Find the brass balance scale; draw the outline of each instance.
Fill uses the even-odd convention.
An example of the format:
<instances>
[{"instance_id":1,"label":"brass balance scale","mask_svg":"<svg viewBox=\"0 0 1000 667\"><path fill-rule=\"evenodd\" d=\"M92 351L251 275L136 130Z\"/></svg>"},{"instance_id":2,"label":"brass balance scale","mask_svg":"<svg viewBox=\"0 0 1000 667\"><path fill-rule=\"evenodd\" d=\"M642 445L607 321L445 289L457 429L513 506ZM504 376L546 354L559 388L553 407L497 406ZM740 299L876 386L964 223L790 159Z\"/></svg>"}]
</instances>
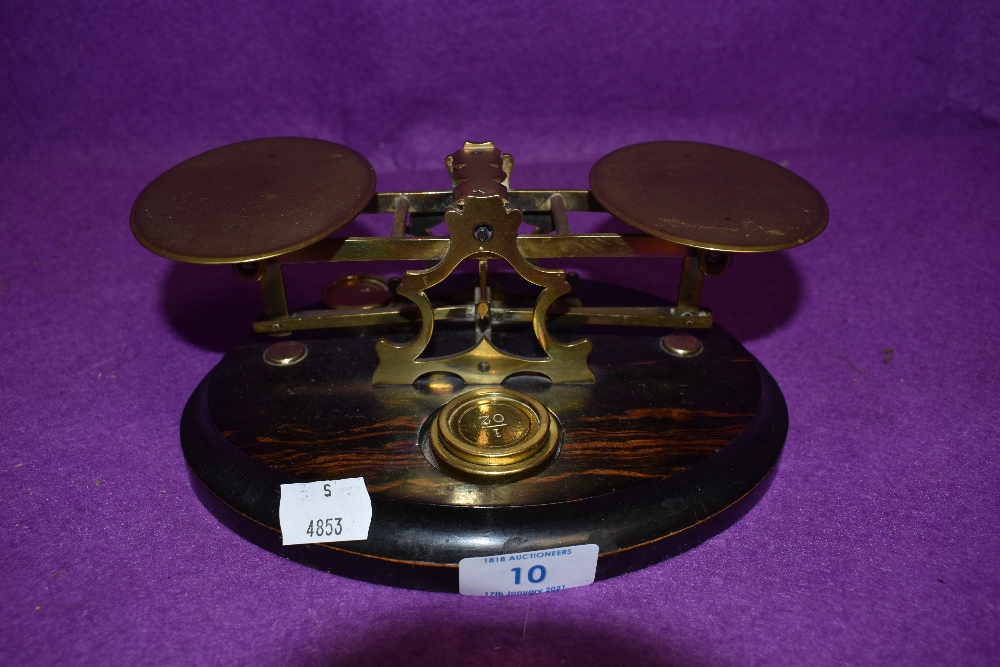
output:
<instances>
[{"instance_id":1,"label":"brass balance scale","mask_svg":"<svg viewBox=\"0 0 1000 667\"><path fill-rule=\"evenodd\" d=\"M801 245L821 234L828 220L828 206L812 186L785 168L746 153L707 144L667 141L630 145L601 158L590 172L590 190L511 190L512 158L488 143L468 143L445 159L453 189L434 192L376 192L376 174L366 158L339 144L306 138L270 138L237 143L203 153L168 170L143 190L133 206L130 225L138 241L157 254L183 262L232 265L239 279L261 283L263 314L252 324L255 335L226 354L190 397L181 421L181 443L201 500L227 525L254 543L294 560L341 575L397 586L457 591L459 562L462 558L597 543L597 580L650 565L701 542L742 515L766 488L787 433L787 410L780 390L765 369L700 305L703 278L725 273L736 253L777 251ZM367 541L282 546L278 514L280 484L364 477L374 513ZM541 268L539 260L679 258L682 272L675 304L632 290L579 279L562 269ZM430 268L404 271L398 279L353 274L328 286L323 307L289 311L281 271L287 264L424 259ZM634 234L573 234L568 212L608 212L637 230ZM392 215L385 237L330 236L362 213ZM523 221L534 225L534 234L519 234ZM499 261L515 272L489 271Z\"/></svg>"}]
</instances>

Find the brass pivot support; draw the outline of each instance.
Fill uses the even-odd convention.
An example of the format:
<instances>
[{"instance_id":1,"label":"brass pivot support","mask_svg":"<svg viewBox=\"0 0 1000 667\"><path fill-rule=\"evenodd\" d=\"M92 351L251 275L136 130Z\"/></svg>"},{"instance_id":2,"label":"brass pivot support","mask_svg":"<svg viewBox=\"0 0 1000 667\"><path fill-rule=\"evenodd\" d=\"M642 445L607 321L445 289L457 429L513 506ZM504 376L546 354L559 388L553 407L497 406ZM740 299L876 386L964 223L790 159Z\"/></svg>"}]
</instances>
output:
<instances>
[{"instance_id":1,"label":"brass pivot support","mask_svg":"<svg viewBox=\"0 0 1000 667\"><path fill-rule=\"evenodd\" d=\"M502 181L507 174L499 167L506 162L491 144L469 144L452 156L451 166L463 159L461 169L454 168L456 202L462 191L461 203L444 214L450 240L447 254L438 264L427 270L406 272L395 293L416 303L421 316L421 331L408 343L398 346L384 339L375 344L379 362L372 384L409 384L428 372L449 372L460 376L467 384L499 384L510 375L521 372L535 372L546 376L556 383L593 382L594 376L586 362L593 345L586 339L565 344L552 338L546 327L546 314L553 301L572 290L562 270L544 270L529 262L521 253L517 241L522 211L506 207L507 190ZM453 356L425 359L419 358L429 344L433 332L434 314L426 290L446 279L462 261L469 258L481 260L504 259L526 280L542 288L532 313L533 331L546 357L527 358L500 351L485 335L471 349ZM484 317L489 315L487 304L480 311ZM481 196L471 192L496 193Z\"/></svg>"}]
</instances>

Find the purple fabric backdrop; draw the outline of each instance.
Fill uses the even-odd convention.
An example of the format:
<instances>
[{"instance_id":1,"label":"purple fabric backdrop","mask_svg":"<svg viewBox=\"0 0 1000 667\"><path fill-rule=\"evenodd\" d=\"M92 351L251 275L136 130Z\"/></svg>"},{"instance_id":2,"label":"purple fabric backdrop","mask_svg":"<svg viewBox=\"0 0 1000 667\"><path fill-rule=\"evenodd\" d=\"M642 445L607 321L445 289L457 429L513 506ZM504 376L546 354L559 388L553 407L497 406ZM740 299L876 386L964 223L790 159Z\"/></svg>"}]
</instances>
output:
<instances>
[{"instance_id":1,"label":"purple fabric backdrop","mask_svg":"<svg viewBox=\"0 0 1000 667\"><path fill-rule=\"evenodd\" d=\"M1 270L0 550L0 661L9 664L440 664L448 658L472 664L983 664L1000 662L997 423L1000 178L1000 5L990 2L944 3L763 0L757 3L370 3L113 3L59 2L2 6L0 238L7 257ZM585 187L590 163L614 147L649 139L697 139L749 150L787 165L818 186L831 206L830 229L814 243L784 254L739 258L731 272L706 287L706 304L773 372L788 400L792 423L779 474L765 498L734 527L684 555L641 572L550 596L502 601L389 589L320 573L263 552L221 527L192 495L176 431L184 401L226 348L248 332L258 296L223 269L172 264L141 249L128 232L128 207L145 182L183 158L230 141L284 133L319 137L350 144L374 162L382 189L447 187L441 159L467 139L490 139L517 157L517 187ZM588 275L669 294L671 281L649 282L651 263L589 263ZM303 299L318 295L317 272L291 276L291 290Z\"/></svg>"}]
</instances>

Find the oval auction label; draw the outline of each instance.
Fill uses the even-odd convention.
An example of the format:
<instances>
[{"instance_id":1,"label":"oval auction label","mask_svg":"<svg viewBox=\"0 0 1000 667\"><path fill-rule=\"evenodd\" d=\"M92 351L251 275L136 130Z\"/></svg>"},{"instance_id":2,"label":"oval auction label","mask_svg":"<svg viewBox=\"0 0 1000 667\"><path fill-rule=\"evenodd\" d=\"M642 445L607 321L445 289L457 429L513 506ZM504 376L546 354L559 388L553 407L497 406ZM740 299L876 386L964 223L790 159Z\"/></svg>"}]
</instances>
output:
<instances>
[{"instance_id":1,"label":"oval auction label","mask_svg":"<svg viewBox=\"0 0 1000 667\"><path fill-rule=\"evenodd\" d=\"M462 559L459 564L459 588L462 595L489 596L506 596L539 594L588 585L594 582L599 549L595 543L535 551Z\"/></svg>"}]
</instances>

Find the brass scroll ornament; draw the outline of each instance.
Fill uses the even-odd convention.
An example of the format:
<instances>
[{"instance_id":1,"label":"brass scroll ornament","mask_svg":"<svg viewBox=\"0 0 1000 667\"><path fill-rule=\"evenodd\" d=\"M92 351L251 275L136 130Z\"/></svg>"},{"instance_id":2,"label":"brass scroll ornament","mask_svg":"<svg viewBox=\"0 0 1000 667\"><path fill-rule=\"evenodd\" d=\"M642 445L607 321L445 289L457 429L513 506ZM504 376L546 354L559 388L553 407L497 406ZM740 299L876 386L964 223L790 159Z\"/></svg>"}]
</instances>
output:
<instances>
[{"instance_id":1,"label":"brass scroll ornament","mask_svg":"<svg viewBox=\"0 0 1000 667\"><path fill-rule=\"evenodd\" d=\"M452 155L449 164L460 163L453 171L456 197L461 190L463 206L448 211L445 217L450 239L447 254L438 264L427 270L406 272L396 293L415 302L420 312L422 325L417 337L402 346L382 339L376 345L379 362L372 384L411 384L421 375L431 372L445 372L457 374L468 384L499 384L512 374L523 372L540 373L556 383L594 382L594 376L586 362L593 345L586 339L565 344L552 338L546 326L546 313L555 300L571 291L563 270L545 270L529 262L520 252L517 241L522 212L516 208L508 210L504 200L507 190L503 184L509 175L499 168L499 152L489 144L467 144L464 150ZM543 288L534 306L532 324L535 335L546 357L529 359L496 349L486 334L470 350L451 356L423 359L419 358L430 342L434 325L434 313L425 291L443 281L465 259L503 258L527 281ZM476 174L478 165L460 162L468 154L479 155L485 152L490 160ZM489 317L486 295L481 293L478 311L481 317Z\"/></svg>"}]
</instances>

